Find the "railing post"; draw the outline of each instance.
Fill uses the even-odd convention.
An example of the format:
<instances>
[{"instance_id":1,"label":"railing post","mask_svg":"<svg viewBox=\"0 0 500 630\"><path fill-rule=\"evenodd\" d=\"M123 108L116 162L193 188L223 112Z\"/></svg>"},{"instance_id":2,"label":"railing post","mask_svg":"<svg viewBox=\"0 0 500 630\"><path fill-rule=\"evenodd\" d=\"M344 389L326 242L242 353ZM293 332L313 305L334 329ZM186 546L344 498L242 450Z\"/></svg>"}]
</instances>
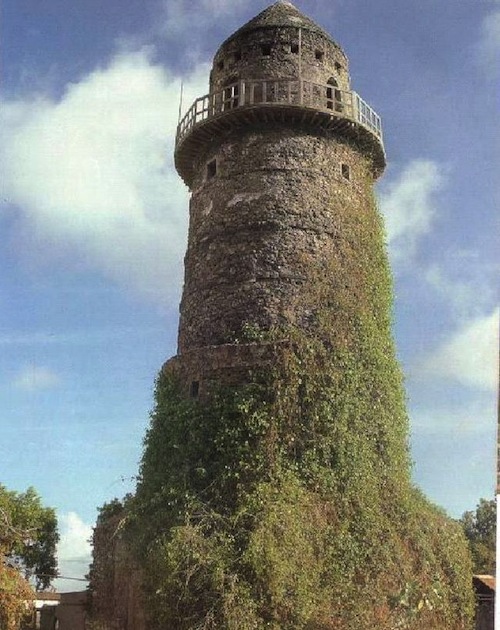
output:
<instances>
[{"instance_id":1,"label":"railing post","mask_svg":"<svg viewBox=\"0 0 500 630\"><path fill-rule=\"evenodd\" d=\"M359 112L359 98L356 92L351 92L351 97L352 117L359 122L360 121Z\"/></svg>"},{"instance_id":2,"label":"railing post","mask_svg":"<svg viewBox=\"0 0 500 630\"><path fill-rule=\"evenodd\" d=\"M182 142L199 123L239 106L274 105L286 104L302 107L312 107L319 110L328 111L334 110L334 115L354 120L370 131L382 141L383 134L381 120L375 111L353 90L341 90L332 85L313 82L299 78L292 80L268 80L264 79L254 80L239 80L223 89L196 99L178 123L176 131L176 145Z\"/></svg>"}]
</instances>

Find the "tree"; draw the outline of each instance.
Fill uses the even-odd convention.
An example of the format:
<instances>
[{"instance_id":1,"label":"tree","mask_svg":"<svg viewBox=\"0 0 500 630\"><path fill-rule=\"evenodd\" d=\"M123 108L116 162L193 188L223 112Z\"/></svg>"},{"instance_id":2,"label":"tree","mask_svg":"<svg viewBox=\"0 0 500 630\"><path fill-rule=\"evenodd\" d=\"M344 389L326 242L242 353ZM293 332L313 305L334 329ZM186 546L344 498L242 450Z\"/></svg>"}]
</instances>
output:
<instances>
[{"instance_id":1,"label":"tree","mask_svg":"<svg viewBox=\"0 0 500 630\"><path fill-rule=\"evenodd\" d=\"M474 572L481 574L495 574L495 563L496 546L495 542L496 536L496 501L481 498L479 503L476 507L476 511L468 511L463 514L460 520L466 536L469 542L474 564Z\"/></svg>"},{"instance_id":2,"label":"tree","mask_svg":"<svg viewBox=\"0 0 500 630\"><path fill-rule=\"evenodd\" d=\"M23 617L30 614L29 602L33 600L33 592L29 580L34 579L36 590L46 588L57 574L57 565L55 555L58 540L57 523L54 509L43 507L38 493L32 487L23 493L8 490L0 483L0 628L7 630L16 629Z\"/></svg>"}]
</instances>

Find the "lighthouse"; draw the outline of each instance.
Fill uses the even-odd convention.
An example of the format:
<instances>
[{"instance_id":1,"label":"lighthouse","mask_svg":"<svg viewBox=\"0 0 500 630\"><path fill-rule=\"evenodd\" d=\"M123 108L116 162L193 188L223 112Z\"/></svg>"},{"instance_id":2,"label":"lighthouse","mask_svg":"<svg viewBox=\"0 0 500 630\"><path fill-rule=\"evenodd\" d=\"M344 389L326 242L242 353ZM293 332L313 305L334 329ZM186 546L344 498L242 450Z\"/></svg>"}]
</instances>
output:
<instances>
[{"instance_id":1,"label":"lighthouse","mask_svg":"<svg viewBox=\"0 0 500 630\"><path fill-rule=\"evenodd\" d=\"M470 555L460 526L431 504L411 482L405 395L391 331L392 288L381 220L373 188L386 164L380 117L352 87L347 55L323 29L287 1L274 3L231 35L215 53L207 92L191 103L176 129L175 167L190 191L189 226L177 352L160 370L135 493L103 515L95 533L94 618L121 630L389 630L466 630L474 611Z\"/></svg>"},{"instance_id":2,"label":"lighthouse","mask_svg":"<svg viewBox=\"0 0 500 630\"><path fill-rule=\"evenodd\" d=\"M385 159L380 116L352 89L347 56L325 31L288 2L276 2L229 37L216 52L210 76L209 93L196 99L178 125L175 152L175 166L191 192L188 244L185 260L185 279L180 311L178 354L165 368L181 373L185 388L192 396L204 395L211 381L235 383L246 378L244 368L268 360L272 350L246 343L249 332L285 331L291 326L306 330L315 327L315 311L304 290L318 276L330 275L331 287L339 301L346 292L362 301L375 291L370 274L380 255L355 242L380 238L372 187L384 169ZM386 309L370 299L374 318Z\"/></svg>"}]
</instances>

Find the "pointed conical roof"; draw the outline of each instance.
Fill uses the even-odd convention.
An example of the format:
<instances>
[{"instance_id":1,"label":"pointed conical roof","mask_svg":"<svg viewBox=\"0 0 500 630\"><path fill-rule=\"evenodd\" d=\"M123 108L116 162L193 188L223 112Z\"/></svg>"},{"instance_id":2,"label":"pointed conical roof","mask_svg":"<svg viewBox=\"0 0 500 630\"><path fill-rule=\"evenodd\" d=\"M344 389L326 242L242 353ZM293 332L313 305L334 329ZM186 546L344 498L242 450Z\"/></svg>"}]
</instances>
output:
<instances>
[{"instance_id":1,"label":"pointed conical roof","mask_svg":"<svg viewBox=\"0 0 500 630\"><path fill-rule=\"evenodd\" d=\"M240 28L227 39L222 46L234 38L244 33L263 28L290 27L299 27L316 32L333 41L329 34L311 19L298 10L292 3L285 0L278 0L256 16Z\"/></svg>"}]
</instances>

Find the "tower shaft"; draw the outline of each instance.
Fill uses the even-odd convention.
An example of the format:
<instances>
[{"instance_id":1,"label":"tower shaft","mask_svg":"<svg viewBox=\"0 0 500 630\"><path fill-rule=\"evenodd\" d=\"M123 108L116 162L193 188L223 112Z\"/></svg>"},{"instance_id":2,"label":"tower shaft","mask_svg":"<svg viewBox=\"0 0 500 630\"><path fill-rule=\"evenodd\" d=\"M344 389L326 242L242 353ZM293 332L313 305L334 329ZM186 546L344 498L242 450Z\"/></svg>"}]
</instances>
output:
<instances>
[{"instance_id":1,"label":"tower shaft","mask_svg":"<svg viewBox=\"0 0 500 630\"><path fill-rule=\"evenodd\" d=\"M373 268L385 263L372 189L385 164L379 116L351 89L347 57L323 30L287 2L273 5L224 42L214 57L209 94L196 100L179 124L175 156L177 169L192 192L184 287L180 310L178 353L166 366L178 372L185 387L194 395L203 394L209 381L234 385L248 379L248 369L276 359L270 344L254 343L272 331L275 338L292 326L305 331L315 329L317 310L309 293L317 278L329 278L328 304L344 320L350 304L363 303L368 311L386 322L388 306L380 304L385 298L374 285ZM373 239L381 245L371 248Z\"/></svg>"}]
</instances>

